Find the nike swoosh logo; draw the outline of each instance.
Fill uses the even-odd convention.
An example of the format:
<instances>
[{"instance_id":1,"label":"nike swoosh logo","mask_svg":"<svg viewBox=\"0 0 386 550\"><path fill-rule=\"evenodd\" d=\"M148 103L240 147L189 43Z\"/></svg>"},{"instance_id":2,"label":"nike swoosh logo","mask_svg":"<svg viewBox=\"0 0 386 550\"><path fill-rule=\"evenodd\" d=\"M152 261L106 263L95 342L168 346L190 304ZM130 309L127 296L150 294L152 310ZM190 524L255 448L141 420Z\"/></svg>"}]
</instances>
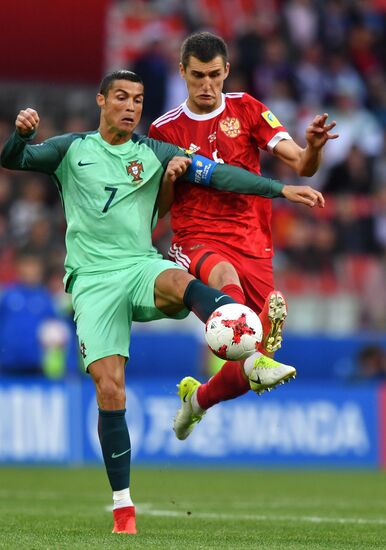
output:
<instances>
[{"instance_id":1,"label":"nike swoosh logo","mask_svg":"<svg viewBox=\"0 0 386 550\"><path fill-rule=\"evenodd\" d=\"M116 459L114 458L118 458L128 453L131 449L132 448L128 448L128 449L120 453L113 452L111 456L111 458Z\"/></svg>"},{"instance_id":2,"label":"nike swoosh logo","mask_svg":"<svg viewBox=\"0 0 386 550\"><path fill-rule=\"evenodd\" d=\"M81 166L86 166L96 164L95 162L87 162L85 163L81 161L79 161L78 164L78 166L83 167Z\"/></svg>"},{"instance_id":3,"label":"nike swoosh logo","mask_svg":"<svg viewBox=\"0 0 386 550\"><path fill-rule=\"evenodd\" d=\"M226 295L222 295L214 299L215 303L216 303L222 299L222 298L227 297L229 296Z\"/></svg>"}]
</instances>

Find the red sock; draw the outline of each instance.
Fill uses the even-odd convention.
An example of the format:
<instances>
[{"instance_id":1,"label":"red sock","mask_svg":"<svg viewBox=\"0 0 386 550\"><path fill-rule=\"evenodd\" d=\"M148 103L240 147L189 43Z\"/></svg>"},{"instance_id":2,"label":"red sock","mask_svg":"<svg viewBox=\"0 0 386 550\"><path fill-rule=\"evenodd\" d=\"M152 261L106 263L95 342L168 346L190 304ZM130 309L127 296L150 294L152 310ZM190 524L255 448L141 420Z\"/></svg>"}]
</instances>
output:
<instances>
[{"instance_id":1,"label":"red sock","mask_svg":"<svg viewBox=\"0 0 386 550\"><path fill-rule=\"evenodd\" d=\"M246 393L250 388L249 382L245 378L242 372L241 363L234 361L227 361L222 367L219 372L214 375L207 383L203 384L198 388L197 395L197 400L200 407L205 410L220 402L238 397Z\"/></svg>"},{"instance_id":2,"label":"red sock","mask_svg":"<svg viewBox=\"0 0 386 550\"><path fill-rule=\"evenodd\" d=\"M235 284L229 284L227 285L226 285L220 289L223 293L227 294L236 301L241 304L245 304L246 302L245 296L243 291L241 287Z\"/></svg>"}]
</instances>

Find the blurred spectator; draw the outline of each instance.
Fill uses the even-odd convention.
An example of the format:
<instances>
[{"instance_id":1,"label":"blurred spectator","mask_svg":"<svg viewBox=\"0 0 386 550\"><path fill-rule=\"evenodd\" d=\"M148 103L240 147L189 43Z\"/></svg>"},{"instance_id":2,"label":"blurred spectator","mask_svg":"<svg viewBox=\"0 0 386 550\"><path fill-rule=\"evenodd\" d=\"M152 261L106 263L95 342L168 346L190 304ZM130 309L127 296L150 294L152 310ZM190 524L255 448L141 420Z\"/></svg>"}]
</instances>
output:
<instances>
[{"instance_id":1,"label":"blurred spectator","mask_svg":"<svg viewBox=\"0 0 386 550\"><path fill-rule=\"evenodd\" d=\"M353 100L349 103L344 103L345 108L351 107L352 111L358 107L362 106L366 98L366 88L363 79L353 67L349 59L342 52L334 52L327 56L327 62L324 68L326 84L326 95L324 99L327 103L332 102L338 97L342 96Z\"/></svg>"},{"instance_id":2,"label":"blurred spectator","mask_svg":"<svg viewBox=\"0 0 386 550\"><path fill-rule=\"evenodd\" d=\"M337 196L335 203L335 218L332 223L337 235L337 247L336 249L339 254L367 254L374 253L377 249L374 237L374 221L367 202L363 203L356 201L353 195L349 193L345 193Z\"/></svg>"},{"instance_id":3,"label":"blurred spectator","mask_svg":"<svg viewBox=\"0 0 386 550\"><path fill-rule=\"evenodd\" d=\"M6 173L0 172L0 284L8 283L14 280L15 276L14 253L14 248L10 238L9 230L8 213L12 204L13 196L11 179Z\"/></svg>"},{"instance_id":4,"label":"blurred spectator","mask_svg":"<svg viewBox=\"0 0 386 550\"><path fill-rule=\"evenodd\" d=\"M293 77L290 65L288 49L283 39L279 37L274 37L265 41L263 48L263 53L261 61L256 66L253 71L253 84L254 88L253 93L256 97L267 98L271 96L274 86L277 81L286 81L291 85Z\"/></svg>"},{"instance_id":5,"label":"blurred spectator","mask_svg":"<svg viewBox=\"0 0 386 550\"><path fill-rule=\"evenodd\" d=\"M382 381L386 380L386 352L380 345L374 344L369 344L361 349L358 354L357 363L357 369L354 375L354 380L361 381Z\"/></svg>"},{"instance_id":6,"label":"blurred spectator","mask_svg":"<svg viewBox=\"0 0 386 550\"><path fill-rule=\"evenodd\" d=\"M9 376L30 375L43 375L43 365L47 358L45 356L47 339L43 347L40 333L48 323L54 321L59 331L61 326L63 335L62 346L66 344L68 331L67 327L60 319L57 314L52 296L42 284L44 268L40 259L35 256L26 254L18 257L17 264L17 282L5 288L1 297L0 308L0 374ZM64 360L59 366L62 373L64 368Z\"/></svg>"},{"instance_id":7,"label":"blurred spectator","mask_svg":"<svg viewBox=\"0 0 386 550\"><path fill-rule=\"evenodd\" d=\"M378 58L375 52L375 46L376 36L373 29L361 23L360 23L353 26L350 31L348 39L349 45L349 54L354 66L355 66L359 73L363 75L365 78L380 69L380 64Z\"/></svg>"},{"instance_id":8,"label":"blurred spectator","mask_svg":"<svg viewBox=\"0 0 386 550\"><path fill-rule=\"evenodd\" d=\"M366 281L361 294L363 305L363 323L365 327L385 332L386 322L386 287L385 283L386 279L386 248L379 260L371 264L367 274Z\"/></svg>"},{"instance_id":9,"label":"blurred spectator","mask_svg":"<svg viewBox=\"0 0 386 550\"><path fill-rule=\"evenodd\" d=\"M315 2L312 0L288 0L283 7L283 12L289 36L291 43L298 47L299 49L306 50L311 44L315 43L318 36L319 19L319 15L315 7Z\"/></svg>"},{"instance_id":10,"label":"blurred spectator","mask_svg":"<svg viewBox=\"0 0 386 550\"><path fill-rule=\"evenodd\" d=\"M322 104L327 94L327 79L325 69L323 62L322 50L319 43L315 43L300 52L300 58L294 69L296 94L300 101L308 104L317 105Z\"/></svg>"},{"instance_id":11,"label":"blurred spectator","mask_svg":"<svg viewBox=\"0 0 386 550\"><path fill-rule=\"evenodd\" d=\"M236 58L235 63L232 63L232 74L236 67L245 80L245 85L238 89L253 93L253 69L261 61L264 38L264 32L265 28L262 22L262 18L258 15L254 15L246 20L239 30L237 34L235 42L236 50Z\"/></svg>"},{"instance_id":12,"label":"blurred spectator","mask_svg":"<svg viewBox=\"0 0 386 550\"><path fill-rule=\"evenodd\" d=\"M344 46L347 38L347 34L349 27L349 16L347 6L347 2L344 0L326 0L324 7L321 11L321 31L322 43L327 51L340 51Z\"/></svg>"},{"instance_id":13,"label":"blurred spectator","mask_svg":"<svg viewBox=\"0 0 386 550\"><path fill-rule=\"evenodd\" d=\"M22 252L32 254L41 259L41 261L45 263L46 270L51 269L56 266L58 262L57 257L58 253L62 265L64 261L63 248L62 242L54 224L50 216L42 216L33 221L25 238L21 247L19 247L19 251Z\"/></svg>"},{"instance_id":14,"label":"blurred spectator","mask_svg":"<svg viewBox=\"0 0 386 550\"><path fill-rule=\"evenodd\" d=\"M166 96L168 73L168 63L163 46L161 37L153 36L149 38L149 42L144 52L140 55L132 66L132 70L141 76L146 92L145 93L141 127L147 128L153 120L163 113L166 100Z\"/></svg>"},{"instance_id":15,"label":"blurred spectator","mask_svg":"<svg viewBox=\"0 0 386 550\"><path fill-rule=\"evenodd\" d=\"M358 92L352 84L343 81L338 84L333 93L331 108L328 112L333 119L338 121L340 138L335 141L333 146L326 144L325 151L325 161L329 167L336 164L344 161L354 144L366 155L370 157L375 157L381 153L383 149L383 132L381 127L372 113L366 108L362 106L358 96Z\"/></svg>"},{"instance_id":16,"label":"blurred spectator","mask_svg":"<svg viewBox=\"0 0 386 550\"><path fill-rule=\"evenodd\" d=\"M168 111L174 108L184 102L187 96L187 94L185 82L180 75L179 70L179 64L180 58L178 45L173 43L169 43L166 51L168 68L166 86L166 93L164 111Z\"/></svg>"},{"instance_id":17,"label":"blurred spectator","mask_svg":"<svg viewBox=\"0 0 386 550\"><path fill-rule=\"evenodd\" d=\"M297 106L291 84L287 79L278 79L272 83L271 92L269 97L265 97L262 99L263 103L269 104L272 111L280 121L286 121L286 128L293 136L293 132L296 127L297 113ZM292 170L292 177L296 176Z\"/></svg>"},{"instance_id":18,"label":"blurred spectator","mask_svg":"<svg viewBox=\"0 0 386 550\"><path fill-rule=\"evenodd\" d=\"M381 186L378 190L375 195L375 217L374 221L375 229L375 238L381 251L386 252L386 181L385 185Z\"/></svg>"},{"instance_id":19,"label":"blurred spectator","mask_svg":"<svg viewBox=\"0 0 386 550\"><path fill-rule=\"evenodd\" d=\"M19 195L11 206L9 214L10 216L10 228L15 240L18 244L23 244L25 241L33 223L42 218L49 216L49 212L46 203L47 198L45 185L41 177L32 175L24 178L19 190Z\"/></svg>"},{"instance_id":20,"label":"blurred spectator","mask_svg":"<svg viewBox=\"0 0 386 550\"><path fill-rule=\"evenodd\" d=\"M286 245L284 246L284 250L293 267L297 269L301 275L313 274L320 278L332 275L334 267L332 261L336 247L336 237L332 227L328 224L304 218L298 219L290 226Z\"/></svg>"},{"instance_id":21,"label":"blurred spectator","mask_svg":"<svg viewBox=\"0 0 386 550\"><path fill-rule=\"evenodd\" d=\"M331 193L335 194L344 193L348 193L368 195L374 190L373 166L371 161L357 145L353 145L344 160L340 163L332 167L322 190L325 193Z\"/></svg>"}]
</instances>

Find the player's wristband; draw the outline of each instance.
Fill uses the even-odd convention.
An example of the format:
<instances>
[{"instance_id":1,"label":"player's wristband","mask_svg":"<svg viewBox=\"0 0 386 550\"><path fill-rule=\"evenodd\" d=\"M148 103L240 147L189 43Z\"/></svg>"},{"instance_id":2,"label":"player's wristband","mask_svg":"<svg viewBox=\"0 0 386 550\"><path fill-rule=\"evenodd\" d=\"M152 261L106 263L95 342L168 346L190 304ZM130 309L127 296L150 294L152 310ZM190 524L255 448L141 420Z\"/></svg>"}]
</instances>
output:
<instances>
[{"instance_id":1,"label":"player's wristband","mask_svg":"<svg viewBox=\"0 0 386 550\"><path fill-rule=\"evenodd\" d=\"M186 179L191 183L209 186L210 184L212 172L217 165L217 163L203 156L199 155L192 155L192 162L184 177Z\"/></svg>"},{"instance_id":2,"label":"player's wristband","mask_svg":"<svg viewBox=\"0 0 386 550\"><path fill-rule=\"evenodd\" d=\"M25 142L32 141L35 137L37 133L37 131L35 130L31 131L31 133L24 135L20 134L16 129L14 132L14 133L18 139L19 139Z\"/></svg>"}]
</instances>

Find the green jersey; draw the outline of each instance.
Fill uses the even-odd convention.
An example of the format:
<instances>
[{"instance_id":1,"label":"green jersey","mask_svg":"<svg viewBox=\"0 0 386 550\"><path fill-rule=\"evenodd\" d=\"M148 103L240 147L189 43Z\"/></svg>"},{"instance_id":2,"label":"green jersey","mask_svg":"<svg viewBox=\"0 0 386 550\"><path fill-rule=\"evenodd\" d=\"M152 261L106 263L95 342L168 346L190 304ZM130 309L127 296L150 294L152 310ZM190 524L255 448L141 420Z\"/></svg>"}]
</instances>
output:
<instances>
[{"instance_id":1,"label":"green jersey","mask_svg":"<svg viewBox=\"0 0 386 550\"><path fill-rule=\"evenodd\" d=\"M79 273L96 273L128 267L140 258L153 257L158 253L152 244L152 231L157 221L157 199L164 172L169 161L176 155L191 157L195 166L188 177L190 181L213 186L222 189L273 197L280 196L282 187L280 183L257 176L235 167L211 163L205 173L212 174L205 181L201 182L202 164L203 157L194 156L174 145L135 135L128 142L118 145L111 145L103 139L99 132L69 134L51 138L38 145L27 144L29 140L15 132L7 142L1 156L2 165L8 168L43 172L51 175L56 183L60 193L67 223L66 240L67 255L65 260L66 280Z\"/></svg>"}]
</instances>

